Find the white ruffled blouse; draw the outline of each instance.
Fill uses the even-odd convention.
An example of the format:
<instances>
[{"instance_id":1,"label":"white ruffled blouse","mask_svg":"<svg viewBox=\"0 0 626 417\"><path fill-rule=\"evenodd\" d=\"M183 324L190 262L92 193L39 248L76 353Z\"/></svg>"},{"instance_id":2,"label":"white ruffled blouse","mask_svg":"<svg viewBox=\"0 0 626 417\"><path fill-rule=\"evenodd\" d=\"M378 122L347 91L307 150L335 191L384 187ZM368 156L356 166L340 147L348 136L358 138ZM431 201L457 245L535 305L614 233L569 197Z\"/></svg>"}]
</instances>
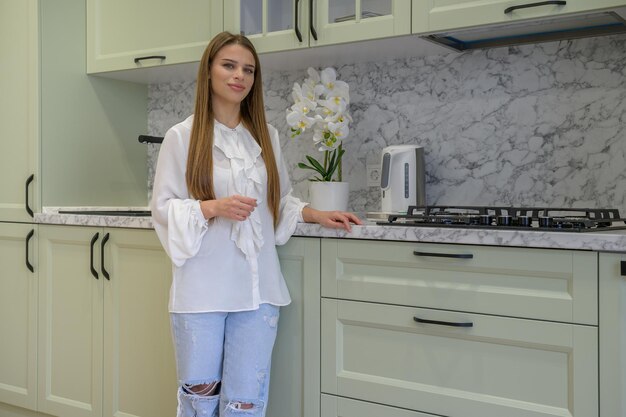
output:
<instances>
[{"instance_id":1,"label":"white ruffled blouse","mask_svg":"<svg viewBox=\"0 0 626 417\"><path fill-rule=\"evenodd\" d=\"M293 233L298 222L302 222L302 209L306 204L293 196L286 165L283 160L277 130L268 124L279 175L281 193L278 224L274 230L272 215L267 204L267 175L260 147L242 123L233 130L215 120L213 158L213 182L216 199L236 194L257 199L257 206L246 221L235 221L220 217L208 221L203 217L199 202L191 198L186 185L185 175L193 115L184 121L168 130L160 150L150 206L155 230L173 264L173 279L170 292L169 311L177 313L254 310L263 302L279 306L288 305L291 300L282 275L275 245L284 245Z\"/></svg>"}]
</instances>

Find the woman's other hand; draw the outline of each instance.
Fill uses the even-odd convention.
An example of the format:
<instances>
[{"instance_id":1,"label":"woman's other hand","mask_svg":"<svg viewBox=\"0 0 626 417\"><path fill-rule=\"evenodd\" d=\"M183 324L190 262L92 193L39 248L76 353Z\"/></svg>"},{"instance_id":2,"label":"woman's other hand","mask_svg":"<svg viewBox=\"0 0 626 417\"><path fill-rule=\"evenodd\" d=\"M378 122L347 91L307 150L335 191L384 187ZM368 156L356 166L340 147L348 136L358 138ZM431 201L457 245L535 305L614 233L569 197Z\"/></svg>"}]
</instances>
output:
<instances>
[{"instance_id":1,"label":"woman's other hand","mask_svg":"<svg viewBox=\"0 0 626 417\"><path fill-rule=\"evenodd\" d=\"M304 222L317 223L325 227L343 229L351 233L351 224L362 225L362 221L355 215L353 213L341 211L321 211L305 206L302 213Z\"/></svg>"},{"instance_id":2,"label":"woman's other hand","mask_svg":"<svg viewBox=\"0 0 626 417\"><path fill-rule=\"evenodd\" d=\"M257 206L257 201L253 198L237 195L233 195L228 197L212 200L201 201L200 206L203 214L206 219L210 219L214 217L222 217L237 221L242 221L247 219Z\"/></svg>"}]
</instances>

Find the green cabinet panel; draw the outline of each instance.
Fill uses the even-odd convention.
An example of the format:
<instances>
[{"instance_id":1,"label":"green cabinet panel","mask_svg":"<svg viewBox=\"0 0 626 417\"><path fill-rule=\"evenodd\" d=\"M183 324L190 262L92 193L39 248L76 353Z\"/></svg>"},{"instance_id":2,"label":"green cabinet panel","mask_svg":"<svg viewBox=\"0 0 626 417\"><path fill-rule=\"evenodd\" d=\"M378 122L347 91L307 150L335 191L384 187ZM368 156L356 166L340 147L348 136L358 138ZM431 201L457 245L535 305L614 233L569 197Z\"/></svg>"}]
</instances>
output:
<instances>
[{"instance_id":1,"label":"green cabinet panel","mask_svg":"<svg viewBox=\"0 0 626 417\"><path fill-rule=\"evenodd\" d=\"M0 5L0 66L1 71L0 82L0 123L4 130L0 141L0 221L32 222L32 218L25 209L27 197L32 210L36 212L39 207L39 186L40 182L38 162L39 142L39 113L38 109L39 91L39 64L37 0L1 0ZM34 175L34 180L26 194L25 184L30 175Z\"/></svg>"},{"instance_id":2,"label":"green cabinet panel","mask_svg":"<svg viewBox=\"0 0 626 417\"><path fill-rule=\"evenodd\" d=\"M517 417L575 416L580 417L598 417L598 331L596 327L457 312L328 299L322 299L322 392L446 416ZM415 318L432 321L418 323ZM459 328L452 324L466 324Z\"/></svg>"},{"instance_id":3,"label":"green cabinet panel","mask_svg":"<svg viewBox=\"0 0 626 417\"><path fill-rule=\"evenodd\" d=\"M396 304L456 310L595 325L597 324L597 254L593 252L461 245L333 239L325 239L322 244L322 296Z\"/></svg>"},{"instance_id":4,"label":"green cabinet panel","mask_svg":"<svg viewBox=\"0 0 626 417\"><path fill-rule=\"evenodd\" d=\"M317 34L317 40L311 37L310 42L311 46L327 45L411 34L411 0L386 0L382 1L350 0L337 1L329 0L316 0L314 8L312 12L314 16L313 26Z\"/></svg>"},{"instance_id":5,"label":"green cabinet panel","mask_svg":"<svg viewBox=\"0 0 626 417\"><path fill-rule=\"evenodd\" d=\"M155 231L63 226L41 226L40 250L41 256L39 331L39 395L38 410L51 415L69 417L122 415L140 417L168 417L175 414L177 381L167 305L171 276L171 265L156 236Z\"/></svg>"},{"instance_id":6,"label":"green cabinet panel","mask_svg":"<svg viewBox=\"0 0 626 417\"><path fill-rule=\"evenodd\" d=\"M518 9L510 13L503 13L508 7L540 2L523 2L512 0L493 0L489 1L479 0L428 0L422 2L428 4L428 30L433 31L438 31L491 24L505 23L583 12L613 7L626 6L626 2L622 0L567 0L566 5L547 4L528 8ZM422 8L423 4L418 7Z\"/></svg>"},{"instance_id":7,"label":"green cabinet panel","mask_svg":"<svg viewBox=\"0 0 626 417\"><path fill-rule=\"evenodd\" d=\"M321 399L321 403L322 417L434 417L433 415L409 410L391 407L373 403L355 400L347 398L322 394Z\"/></svg>"},{"instance_id":8,"label":"green cabinet panel","mask_svg":"<svg viewBox=\"0 0 626 417\"><path fill-rule=\"evenodd\" d=\"M95 73L199 61L205 48L213 36L221 31L223 26L223 5L221 0L187 0L180 2L145 0L128 2L124 0L87 0L87 73ZM164 58L141 59L155 56Z\"/></svg>"},{"instance_id":9,"label":"green cabinet panel","mask_svg":"<svg viewBox=\"0 0 626 417\"><path fill-rule=\"evenodd\" d=\"M145 146L137 142L138 135L145 133L147 126L147 86L85 75L85 0L40 1L41 26L41 166L42 206L147 206L147 156Z\"/></svg>"},{"instance_id":10,"label":"green cabinet panel","mask_svg":"<svg viewBox=\"0 0 626 417\"><path fill-rule=\"evenodd\" d=\"M599 270L600 330L599 344L600 354L600 408L602 417L626 417L626 360L626 254L610 253L599 253Z\"/></svg>"},{"instance_id":11,"label":"green cabinet panel","mask_svg":"<svg viewBox=\"0 0 626 417\"><path fill-rule=\"evenodd\" d=\"M40 247L38 359L38 411L56 416L73 417L101 417L102 411L103 335L102 331L103 309L103 277L97 278L90 273L90 241L102 230L97 228L62 227L40 225ZM98 267L98 261L94 259L94 267Z\"/></svg>"},{"instance_id":12,"label":"green cabinet panel","mask_svg":"<svg viewBox=\"0 0 626 417\"><path fill-rule=\"evenodd\" d=\"M258 53L281 51L309 47L309 2L304 0L293 1L275 0L245 1L233 0L224 2L224 29L234 33L243 33L252 41Z\"/></svg>"},{"instance_id":13,"label":"green cabinet panel","mask_svg":"<svg viewBox=\"0 0 626 417\"><path fill-rule=\"evenodd\" d=\"M37 225L11 223L0 223L0 333L3 339L0 345L0 402L36 411L37 397L37 299L38 270L37 253ZM27 266L27 261L32 265L34 272L31 272ZM25 247L29 254L25 253ZM4 415L0 409L0 415Z\"/></svg>"},{"instance_id":14,"label":"green cabinet panel","mask_svg":"<svg viewBox=\"0 0 626 417\"><path fill-rule=\"evenodd\" d=\"M319 278L320 256L320 239L292 237L287 244L278 248L282 271L292 299L292 304L281 308L277 337L273 353L270 388L267 416L276 417L320 417L320 400L319 395L320 373L320 287Z\"/></svg>"}]
</instances>

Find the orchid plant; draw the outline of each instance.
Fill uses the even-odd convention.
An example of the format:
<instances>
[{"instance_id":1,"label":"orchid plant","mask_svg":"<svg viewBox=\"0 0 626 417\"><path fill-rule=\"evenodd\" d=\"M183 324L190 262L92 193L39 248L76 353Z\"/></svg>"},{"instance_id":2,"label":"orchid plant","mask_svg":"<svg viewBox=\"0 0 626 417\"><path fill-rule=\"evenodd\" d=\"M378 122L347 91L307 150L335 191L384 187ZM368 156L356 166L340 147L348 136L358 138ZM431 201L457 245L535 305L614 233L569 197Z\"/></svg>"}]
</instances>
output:
<instances>
[{"instance_id":1,"label":"orchid plant","mask_svg":"<svg viewBox=\"0 0 626 417\"><path fill-rule=\"evenodd\" d=\"M292 138L303 134L308 131L313 131L312 138L319 151L323 152L323 162L309 155L305 155L308 163L299 162L298 168L314 170L319 174L309 180L314 181L334 181L333 176L337 172L337 180L342 181L341 159L345 151L342 147L342 143L349 133L349 124L352 120L348 112L349 98L349 87L347 83L336 79L336 71L332 68L327 68L318 73L314 68L307 68L308 78L304 80L303 84L294 83L292 94L294 104L287 110L286 121L291 128Z\"/></svg>"}]
</instances>

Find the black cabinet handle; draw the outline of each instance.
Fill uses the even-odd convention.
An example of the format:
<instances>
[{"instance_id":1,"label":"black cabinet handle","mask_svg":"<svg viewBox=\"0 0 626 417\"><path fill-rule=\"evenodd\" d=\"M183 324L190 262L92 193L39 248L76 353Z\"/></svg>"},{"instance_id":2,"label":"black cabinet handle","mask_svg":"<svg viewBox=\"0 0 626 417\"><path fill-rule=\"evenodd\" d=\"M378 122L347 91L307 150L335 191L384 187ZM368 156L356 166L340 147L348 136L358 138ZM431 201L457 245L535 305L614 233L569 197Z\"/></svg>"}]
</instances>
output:
<instances>
[{"instance_id":1,"label":"black cabinet handle","mask_svg":"<svg viewBox=\"0 0 626 417\"><path fill-rule=\"evenodd\" d=\"M105 266L105 256L104 258L105 252L105 246L108 241L110 236L108 232L107 234L105 234L101 243L101 267L103 274L107 280L110 280L110 275L106 269Z\"/></svg>"},{"instance_id":2,"label":"black cabinet handle","mask_svg":"<svg viewBox=\"0 0 626 417\"><path fill-rule=\"evenodd\" d=\"M508 8L504 10L504 14L508 14L514 11L519 9L537 7L547 5L559 5L564 6L567 2L563 0L553 0L549 1L546 1L521 5L513 6Z\"/></svg>"},{"instance_id":3,"label":"black cabinet handle","mask_svg":"<svg viewBox=\"0 0 626 417\"><path fill-rule=\"evenodd\" d=\"M90 245L90 269L93 276L97 279L99 279L99 278L98 274L93 265L94 255L94 245L96 241L97 241L99 237L99 233L97 233L92 237Z\"/></svg>"},{"instance_id":4,"label":"black cabinet handle","mask_svg":"<svg viewBox=\"0 0 626 417\"><path fill-rule=\"evenodd\" d=\"M462 259L471 259L473 258L473 254L452 254L434 253L417 251L413 251L414 255L418 256L439 257L449 258Z\"/></svg>"},{"instance_id":5,"label":"black cabinet handle","mask_svg":"<svg viewBox=\"0 0 626 417\"><path fill-rule=\"evenodd\" d=\"M313 21L314 21L313 14L314 16L313 7L313 0L309 0L309 24L310 32L316 42L318 40L317 33L314 26Z\"/></svg>"},{"instance_id":6,"label":"black cabinet handle","mask_svg":"<svg viewBox=\"0 0 626 417\"><path fill-rule=\"evenodd\" d=\"M25 188L25 208L28 214L32 217L34 217L34 215L33 211L30 207L29 198L29 187L32 182L33 182L34 178L34 174L31 174L26 181Z\"/></svg>"},{"instance_id":7,"label":"black cabinet handle","mask_svg":"<svg viewBox=\"0 0 626 417\"><path fill-rule=\"evenodd\" d=\"M441 321L422 319L418 317L414 316L414 321L421 323L430 324L441 325L455 327L473 327L473 323L471 322L451 322Z\"/></svg>"},{"instance_id":8,"label":"black cabinet handle","mask_svg":"<svg viewBox=\"0 0 626 417\"><path fill-rule=\"evenodd\" d=\"M303 40L301 32L299 26L299 1L301 0L295 0L295 32L299 42L303 42Z\"/></svg>"},{"instance_id":9,"label":"black cabinet handle","mask_svg":"<svg viewBox=\"0 0 626 417\"><path fill-rule=\"evenodd\" d=\"M32 272L34 272L34 268L32 264L30 263L29 254L29 245L30 241L34 234L34 229L33 229L27 234L25 248L26 249L25 256L25 262L28 269Z\"/></svg>"},{"instance_id":10,"label":"black cabinet handle","mask_svg":"<svg viewBox=\"0 0 626 417\"><path fill-rule=\"evenodd\" d=\"M621 261L621 265L620 267L621 271L620 272L621 276L626 276L626 261Z\"/></svg>"},{"instance_id":11,"label":"black cabinet handle","mask_svg":"<svg viewBox=\"0 0 626 417\"><path fill-rule=\"evenodd\" d=\"M134 58L134 61L136 64L143 60L157 59L164 60L166 59L166 56L162 55L154 55L150 56L140 57Z\"/></svg>"}]
</instances>

